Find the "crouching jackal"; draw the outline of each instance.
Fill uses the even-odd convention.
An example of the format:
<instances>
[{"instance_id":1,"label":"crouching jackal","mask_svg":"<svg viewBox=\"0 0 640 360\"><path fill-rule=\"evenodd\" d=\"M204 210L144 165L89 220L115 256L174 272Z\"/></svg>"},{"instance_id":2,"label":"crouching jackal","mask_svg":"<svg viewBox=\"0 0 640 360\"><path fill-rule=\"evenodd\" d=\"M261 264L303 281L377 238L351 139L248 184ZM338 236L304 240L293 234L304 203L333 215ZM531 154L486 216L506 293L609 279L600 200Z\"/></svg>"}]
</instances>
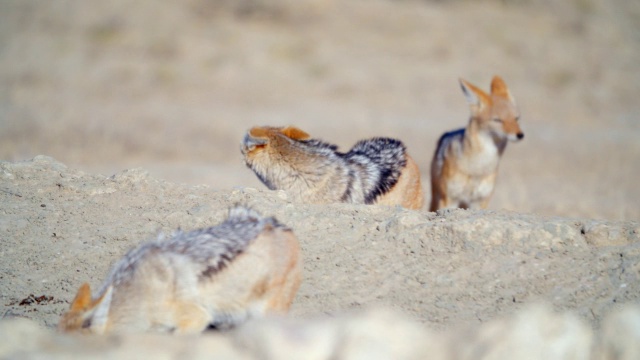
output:
<instances>
[{"instance_id":1,"label":"crouching jackal","mask_svg":"<svg viewBox=\"0 0 640 360\"><path fill-rule=\"evenodd\" d=\"M412 209L420 209L423 204L423 196L420 178L420 172L414 160L407 154L404 144L398 140L387 138L376 138L360 141L347 153L338 152L337 146L313 139L305 132L295 127L273 127L266 126L251 128L246 134L241 145L241 150L246 164L270 190L285 190L295 201L307 203L345 203L399 205Z\"/></svg>"},{"instance_id":2,"label":"crouching jackal","mask_svg":"<svg viewBox=\"0 0 640 360\"><path fill-rule=\"evenodd\" d=\"M59 330L99 334L114 332L141 332L198 333L211 326L221 329L231 327L251 317L259 317L271 312L284 313L289 309L301 281L301 268L298 242L292 232L273 218L263 217L251 209L237 207L230 210L228 218L218 226L187 232L178 232L168 239L159 239L144 244L130 251L116 264L98 292L92 297L88 283L81 286L67 313L63 315L58 326Z\"/></svg>"},{"instance_id":3,"label":"crouching jackal","mask_svg":"<svg viewBox=\"0 0 640 360\"><path fill-rule=\"evenodd\" d=\"M432 195L430 211L446 208L486 208L494 189L499 163L508 141L518 141L525 137L519 126L519 114L514 101L505 83L499 76L494 76L491 85L491 93L487 94L473 85L461 79L460 84L470 106L471 116L468 125L464 128L446 133L439 139L431 166L431 175Z\"/></svg>"}]
</instances>

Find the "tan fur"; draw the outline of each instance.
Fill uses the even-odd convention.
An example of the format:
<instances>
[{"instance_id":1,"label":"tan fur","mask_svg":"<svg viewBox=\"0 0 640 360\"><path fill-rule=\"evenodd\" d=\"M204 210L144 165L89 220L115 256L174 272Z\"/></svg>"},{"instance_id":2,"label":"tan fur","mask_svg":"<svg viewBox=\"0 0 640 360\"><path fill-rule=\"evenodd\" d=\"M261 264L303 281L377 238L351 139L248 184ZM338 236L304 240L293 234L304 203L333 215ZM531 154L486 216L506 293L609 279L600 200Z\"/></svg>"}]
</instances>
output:
<instances>
[{"instance_id":1,"label":"tan fur","mask_svg":"<svg viewBox=\"0 0 640 360\"><path fill-rule=\"evenodd\" d=\"M404 207L410 209L419 209L423 208L424 198L421 182L421 175L417 163L408 154L406 167L393 190L383 195L377 201L378 204L389 205L393 206L399 204Z\"/></svg>"},{"instance_id":2,"label":"tan fur","mask_svg":"<svg viewBox=\"0 0 640 360\"><path fill-rule=\"evenodd\" d=\"M146 332L199 333L212 323L232 326L252 317L259 317L266 314L287 312L294 298L301 281L301 264L299 244L293 233L288 228L267 226L244 250L219 271L211 275L203 276L200 268L178 257L150 254L136 263L135 273L128 281L109 286L100 298L92 301L88 283L81 287L68 312L62 316L58 329L65 332L103 333ZM101 309L101 304L108 310L102 316L96 315ZM107 299L111 304L102 304Z\"/></svg>"},{"instance_id":3,"label":"tan fur","mask_svg":"<svg viewBox=\"0 0 640 360\"><path fill-rule=\"evenodd\" d=\"M286 127L282 129L282 133L286 136L292 139L297 140L305 140L310 139L310 135L303 131L295 127Z\"/></svg>"},{"instance_id":4,"label":"tan fur","mask_svg":"<svg viewBox=\"0 0 640 360\"><path fill-rule=\"evenodd\" d=\"M344 202L364 203L364 199L358 200L349 199L345 200L343 195L348 192L352 194L361 191L349 178L350 170L341 157L335 155L336 151L324 149L318 152L300 145L299 140L310 140L309 134L293 126L283 127L262 126L251 128L245 136L241 149L246 163L269 188L285 190L295 201L320 204ZM399 205L412 209L420 209L423 204L423 196L420 178L420 172L415 162L410 156L406 155L407 162L397 183L387 192L379 196L374 203L394 206Z\"/></svg>"},{"instance_id":5,"label":"tan fur","mask_svg":"<svg viewBox=\"0 0 640 360\"><path fill-rule=\"evenodd\" d=\"M477 87L461 79L460 83L470 105L471 115L467 128L442 135L433 158L431 170L432 197L430 211L451 207L474 208L486 208L494 190L499 162L508 141L519 141L524 135L518 124L519 114L515 102L502 78L495 76L491 84L491 93L487 94Z\"/></svg>"}]
</instances>

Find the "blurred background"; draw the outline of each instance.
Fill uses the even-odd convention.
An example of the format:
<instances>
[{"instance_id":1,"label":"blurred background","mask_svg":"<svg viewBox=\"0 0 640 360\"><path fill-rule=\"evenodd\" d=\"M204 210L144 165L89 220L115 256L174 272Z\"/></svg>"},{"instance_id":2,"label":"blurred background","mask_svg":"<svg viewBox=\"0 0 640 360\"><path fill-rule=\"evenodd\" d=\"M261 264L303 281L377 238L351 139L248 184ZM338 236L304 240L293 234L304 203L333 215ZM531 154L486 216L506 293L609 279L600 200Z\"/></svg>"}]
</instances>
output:
<instances>
[{"instance_id":1,"label":"blurred background","mask_svg":"<svg viewBox=\"0 0 640 360\"><path fill-rule=\"evenodd\" d=\"M253 125L295 125L346 150L359 139L375 136L396 137L404 141L421 168L427 203L430 196L429 166L437 139L443 132L467 125L469 109L457 81L461 77L486 90L494 73L504 77L521 110L521 123L526 136L522 142L509 145L500 167L497 188L489 208L558 216L640 221L640 88L640 1L621 0L449 0L175 0L171 1L1 0L0 5L0 160L18 161L42 154L51 156L71 167L108 176L128 168L143 167L156 177L187 184L205 184L219 190L240 186L264 187L240 160L239 143L245 131Z\"/></svg>"}]
</instances>

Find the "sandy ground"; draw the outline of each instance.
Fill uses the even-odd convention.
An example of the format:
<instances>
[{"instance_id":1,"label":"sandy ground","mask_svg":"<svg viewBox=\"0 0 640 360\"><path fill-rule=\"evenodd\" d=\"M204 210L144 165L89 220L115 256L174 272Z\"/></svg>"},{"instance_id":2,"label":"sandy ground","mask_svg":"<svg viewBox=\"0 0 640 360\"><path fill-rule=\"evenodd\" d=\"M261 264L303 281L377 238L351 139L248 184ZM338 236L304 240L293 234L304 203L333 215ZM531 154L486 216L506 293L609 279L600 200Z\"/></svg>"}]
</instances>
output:
<instances>
[{"instance_id":1,"label":"sandy ground","mask_svg":"<svg viewBox=\"0 0 640 360\"><path fill-rule=\"evenodd\" d=\"M265 214L272 214L295 229L304 250L305 280L291 314L300 318L375 305L391 306L432 329L447 329L458 324L478 324L520 309L525 303L544 302L559 310L570 311L595 328L615 306L640 300L640 190L636 182L640 174L640 66L640 4L628 1L523 2L329 1L247 1L199 0L164 2L130 1L0 1L0 160L0 298L4 318L25 317L52 328L82 281L98 286L111 263L129 248L161 232L206 226L219 222L233 203L246 202ZM315 136L347 148L361 138L386 135L402 139L421 168L428 204L430 159L440 133L465 125L469 111L456 80L460 76L486 89L493 74L502 74L521 108L525 140L509 146L501 164L497 189L488 211L452 211L439 214L373 206L315 206L290 203L283 194L269 192L240 161L239 144L245 130L254 125L297 125Z\"/></svg>"},{"instance_id":2,"label":"sandy ground","mask_svg":"<svg viewBox=\"0 0 640 360\"><path fill-rule=\"evenodd\" d=\"M316 341L325 345L335 338L354 339L356 348L369 348L357 340L366 335L373 342L418 351L423 341L402 341L403 335L421 327L422 331L446 331L488 324L481 329L450 337L455 345L464 340L476 359L487 348L514 341L510 334L525 341L528 347L548 346L552 350L556 340L572 351L590 352L589 328L600 329L604 318L621 305L637 304L640 297L640 223L632 221L608 221L547 217L503 211L476 211L454 210L437 213L374 205L308 205L289 202L285 193L251 188L218 191L208 186L180 185L151 177L144 169L130 169L108 178L71 169L49 157L40 156L29 162L0 162L1 195L3 216L0 220L0 299L5 320L25 318L52 329L82 283L86 281L98 288L112 264L128 249L163 232L203 227L221 222L230 206L239 203L248 204L260 212L273 215L293 229L301 244L304 267L302 284L289 316L301 320L328 317L340 319L345 312L382 307L397 313L376 313L319 326L326 331L316 331L313 322L298 329L291 325L250 325L234 337L262 355L264 346L287 353L287 343L301 351L317 351ZM141 345L134 340L109 340L109 345L83 344L62 339L50 340L40 331L17 324L15 334L10 324L0 330L14 340L0 345L0 357L18 344L30 344L46 355L51 350L63 358L83 348L105 358L107 353L95 352L103 346L114 351L139 351ZM541 303L578 318L571 321L542 312L522 313L532 304ZM631 344L640 344L640 307L629 326L634 330ZM164 350L171 352L188 345L170 342ZM495 320L520 311L520 315L504 323ZM424 342L440 344L439 336L425 337ZM616 339L625 332L616 324L613 335ZM543 333L540 344L529 339Z\"/></svg>"}]
</instances>

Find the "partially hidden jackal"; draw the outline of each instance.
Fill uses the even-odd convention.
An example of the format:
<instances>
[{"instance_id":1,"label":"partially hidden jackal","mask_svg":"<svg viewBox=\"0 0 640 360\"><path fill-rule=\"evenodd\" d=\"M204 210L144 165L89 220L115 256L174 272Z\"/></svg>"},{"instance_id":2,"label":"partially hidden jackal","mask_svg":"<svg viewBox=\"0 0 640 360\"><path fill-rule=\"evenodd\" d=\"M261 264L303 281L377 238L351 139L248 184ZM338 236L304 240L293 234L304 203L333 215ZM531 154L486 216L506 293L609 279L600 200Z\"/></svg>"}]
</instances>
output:
<instances>
[{"instance_id":1,"label":"partially hidden jackal","mask_svg":"<svg viewBox=\"0 0 640 360\"><path fill-rule=\"evenodd\" d=\"M488 94L464 80L460 79L461 88L470 106L471 114L468 125L464 128L446 133L439 139L431 166L431 181L432 195L430 211L446 208L486 208L494 190L499 162L508 141L520 141L524 136L519 124L520 115L513 98L502 78L495 76L491 83L491 92Z\"/></svg>"},{"instance_id":2,"label":"partially hidden jackal","mask_svg":"<svg viewBox=\"0 0 640 360\"><path fill-rule=\"evenodd\" d=\"M279 127L264 126L251 128L246 134L241 145L241 150L245 163L270 190L285 190L295 201L307 203L341 203L399 205L412 209L420 209L424 203L419 170L414 160L408 155L404 144L398 140L389 138L376 138L360 141L346 153L339 152L336 146L317 139L312 139L309 134L295 127Z\"/></svg>"},{"instance_id":3,"label":"partially hidden jackal","mask_svg":"<svg viewBox=\"0 0 640 360\"><path fill-rule=\"evenodd\" d=\"M58 327L60 331L92 333L96 334L130 332L197 333L209 327L224 329L242 322L249 318L262 316L268 313L283 313L288 311L301 281L301 265L298 242L292 231L271 217L263 217L252 209L237 207L230 210L228 218L218 226L187 232L178 232L167 239L160 238L131 250L115 265L99 290L92 295L88 283L81 286L68 311L61 318Z\"/></svg>"}]
</instances>

